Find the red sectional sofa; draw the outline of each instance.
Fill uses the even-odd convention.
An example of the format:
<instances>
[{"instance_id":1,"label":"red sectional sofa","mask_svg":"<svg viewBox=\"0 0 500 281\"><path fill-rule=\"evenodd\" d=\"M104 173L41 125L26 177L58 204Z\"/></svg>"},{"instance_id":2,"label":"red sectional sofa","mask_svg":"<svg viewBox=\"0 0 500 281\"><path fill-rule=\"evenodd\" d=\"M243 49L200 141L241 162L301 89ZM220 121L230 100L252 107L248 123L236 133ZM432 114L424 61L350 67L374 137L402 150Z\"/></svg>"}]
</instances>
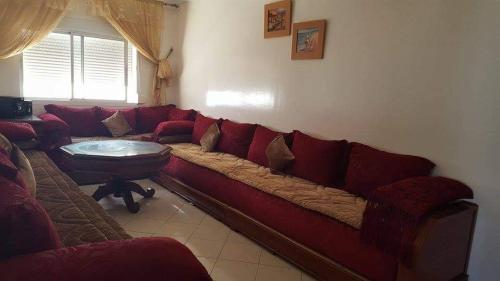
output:
<instances>
[{"instance_id":1,"label":"red sectional sofa","mask_svg":"<svg viewBox=\"0 0 500 281\"><path fill-rule=\"evenodd\" d=\"M287 133L277 132L260 125L238 123L233 121L206 117L199 113L195 116L192 110L173 110L173 106L154 108L136 108L136 124L139 133L150 132L147 140L158 141L160 135L191 134L191 144L199 145L201 138L209 126L216 123L221 131L215 152L230 154L267 168L266 147L277 136L282 135L295 157L294 162L282 172L290 177L301 178L327 189L333 187L355 195L366 202L361 228L357 229L331 217L263 191L216 171L174 155L161 172L153 179L168 189L178 193L231 227L285 258L321 280L468 280L467 267L477 211L477 205L460 199L472 198L472 191L460 182L430 175L434 166L432 162L421 157L384 152L369 146L344 140L321 140L298 131Z\"/></svg>"}]
</instances>

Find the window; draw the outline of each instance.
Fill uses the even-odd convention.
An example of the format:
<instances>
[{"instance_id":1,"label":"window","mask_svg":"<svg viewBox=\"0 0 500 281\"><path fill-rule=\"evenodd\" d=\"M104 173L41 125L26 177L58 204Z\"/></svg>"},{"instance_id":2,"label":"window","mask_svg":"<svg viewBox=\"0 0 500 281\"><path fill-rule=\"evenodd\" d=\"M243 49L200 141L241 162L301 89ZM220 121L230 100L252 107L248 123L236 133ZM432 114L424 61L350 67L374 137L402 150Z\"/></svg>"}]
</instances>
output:
<instances>
[{"instance_id":1,"label":"window","mask_svg":"<svg viewBox=\"0 0 500 281\"><path fill-rule=\"evenodd\" d=\"M23 57L23 96L30 98L72 99L111 100L118 101L137 102L137 76L136 72L137 58L135 50L128 42L122 40L99 38L74 34L51 33L37 45L24 52Z\"/></svg>"}]
</instances>

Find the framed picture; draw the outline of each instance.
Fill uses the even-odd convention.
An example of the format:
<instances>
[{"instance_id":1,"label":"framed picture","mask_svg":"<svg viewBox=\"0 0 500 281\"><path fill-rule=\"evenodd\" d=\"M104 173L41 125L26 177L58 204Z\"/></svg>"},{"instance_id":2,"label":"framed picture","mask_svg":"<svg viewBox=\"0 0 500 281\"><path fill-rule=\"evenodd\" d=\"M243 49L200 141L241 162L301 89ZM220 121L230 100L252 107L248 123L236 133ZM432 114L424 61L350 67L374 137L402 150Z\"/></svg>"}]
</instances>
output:
<instances>
[{"instance_id":1,"label":"framed picture","mask_svg":"<svg viewBox=\"0 0 500 281\"><path fill-rule=\"evenodd\" d=\"M272 3L265 5L264 24L264 38L270 38L275 37L286 36L290 35L291 19L291 7L292 5L291 0L281 1Z\"/></svg>"},{"instance_id":2,"label":"framed picture","mask_svg":"<svg viewBox=\"0 0 500 281\"><path fill-rule=\"evenodd\" d=\"M326 20L316 20L307 22L295 23L293 26L293 34L291 60L314 59L322 59L324 51L325 32L326 26Z\"/></svg>"}]
</instances>

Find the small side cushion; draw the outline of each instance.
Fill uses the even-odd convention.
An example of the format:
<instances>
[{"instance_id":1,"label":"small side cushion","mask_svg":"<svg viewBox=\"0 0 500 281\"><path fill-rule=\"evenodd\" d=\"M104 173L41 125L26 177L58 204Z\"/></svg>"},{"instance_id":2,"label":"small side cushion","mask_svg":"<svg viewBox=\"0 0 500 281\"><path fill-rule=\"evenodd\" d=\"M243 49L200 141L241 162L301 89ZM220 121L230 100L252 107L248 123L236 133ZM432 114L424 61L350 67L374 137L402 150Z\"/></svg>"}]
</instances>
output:
<instances>
[{"instance_id":1,"label":"small side cushion","mask_svg":"<svg viewBox=\"0 0 500 281\"><path fill-rule=\"evenodd\" d=\"M408 178L430 175L436 164L422 157L392 153L382 151L360 143L352 143L346 178L346 185L345 190L351 193L362 196L367 197L375 188L386 185Z\"/></svg>"},{"instance_id":2,"label":"small side cushion","mask_svg":"<svg viewBox=\"0 0 500 281\"><path fill-rule=\"evenodd\" d=\"M137 130L141 133L150 133L154 131L158 125L160 123L168 120L168 111L176 106L170 105L165 106L143 107L137 107Z\"/></svg>"},{"instance_id":3,"label":"small side cushion","mask_svg":"<svg viewBox=\"0 0 500 281\"><path fill-rule=\"evenodd\" d=\"M18 141L24 141L33 139L37 137L36 133L31 125L27 123L19 123L0 121L0 133L7 137L11 142Z\"/></svg>"},{"instance_id":4,"label":"small side cushion","mask_svg":"<svg viewBox=\"0 0 500 281\"><path fill-rule=\"evenodd\" d=\"M192 110L194 109L184 110L176 108L173 108L169 110L168 115L168 120L171 121L179 121L186 120L193 121L196 114L196 111Z\"/></svg>"},{"instance_id":5,"label":"small side cushion","mask_svg":"<svg viewBox=\"0 0 500 281\"><path fill-rule=\"evenodd\" d=\"M58 117L68 124L70 128L71 135L76 136L85 137L94 136L98 135L99 131L100 121L98 117L98 107L83 108L71 107L53 104L49 104L44 106L46 111Z\"/></svg>"},{"instance_id":6,"label":"small side cushion","mask_svg":"<svg viewBox=\"0 0 500 281\"><path fill-rule=\"evenodd\" d=\"M256 124L240 123L235 122L228 120L223 120L220 131L221 133L217 146L216 150L222 152L232 154L241 158L246 158L248 153L249 147L252 141L254 132L256 127Z\"/></svg>"},{"instance_id":7,"label":"small side cushion","mask_svg":"<svg viewBox=\"0 0 500 281\"><path fill-rule=\"evenodd\" d=\"M280 132L274 131L261 125L257 125L250 147L248 152L247 159L253 162L262 166L269 167L268 159L266 155L266 150L269 144L279 135L283 135L286 143L291 143L291 135L293 134L285 134ZM290 139L288 142L287 139Z\"/></svg>"},{"instance_id":8,"label":"small side cushion","mask_svg":"<svg viewBox=\"0 0 500 281\"><path fill-rule=\"evenodd\" d=\"M5 178L0 176L0 226L0 238L0 259L53 249L60 248L61 244L58 234L52 222L43 208L26 190Z\"/></svg>"},{"instance_id":9,"label":"small side cushion","mask_svg":"<svg viewBox=\"0 0 500 281\"><path fill-rule=\"evenodd\" d=\"M181 135L185 135L192 134L194 126L194 122L192 121L182 120L184 121L165 121L160 123L156 128L154 132L154 136L159 137L164 136Z\"/></svg>"},{"instance_id":10,"label":"small side cushion","mask_svg":"<svg viewBox=\"0 0 500 281\"><path fill-rule=\"evenodd\" d=\"M120 109L110 108L104 108L100 107L99 110L99 119L102 121L110 117L118 111L122 113L127 122L131 129L131 133L136 132L137 128L137 117L136 108L124 108ZM106 127L102 126L101 125L100 131L100 135L108 136L110 134L109 133Z\"/></svg>"},{"instance_id":11,"label":"small side cushion","mask_svg":"<svg viewBox=\"0 0 500 281\"><path fill-rule=\"evenodd\" d=\"M46 131L50 132L59 131L70 132L70 128L68 124L60 118L52 114L48 113L43 113L37 116L43 121L43 127L44 131Z\"/></svg>"},{"instance_id":12,"label":"small side cushion","mask_svg":"<svg viewBox=\"0 0 500 281\"><path fill-rule=\"evenodd\" d=\"M214 151L220 137L220 131L216 122L207 129L205 133L200 140L201 150L205 152L210 152Z\"/></svg>"},{"instance_id":13,"label":"small side cushion","mask_svg":"<svg viewBox=\"0 0 500 281\"><path fill-rule=\"evenodd\" d=\"M325 186L335 185L339 180L340 174L342 170L343 161L348 147L347 141L343 140L322 140L307 135L299 131L295 131L292 148L292 152L295 156L295 160L291 168L290 173L295 176L306 179Z\"/></svg>"},{"instance_id":14,"label":"small side cushion","mask_svg":"<svg viewBox=\"0 0 500 281\"><path fill-rule=\"evenodd\" d=\"M200 140L205 133L208 128L213 124L216 123L220 126L221 120L222 119L216 119L210 118L205 116L200 113L198 113L195 120L192 136L192 143L195 144L200 145Z\"/></svg>"},{"instance_id":15,"label":"small side cushion","mask_svg":"<svg viewBox=\"0 0 500 281\"><path fill-rule=\"evenodd\" d=\"M265 151L266 158L268 159L268 166L272 173L284 172L287 167L296 159L293 154L290 150L286 143L283 135L278 135L275 139L270 142Z\"/></svg>"},{"instance_id":16,"label":"small side cushion","mask_svg":"<svg viewBox=\"0 0 500 281\"><path fill-rule=\"evenodd\" d=\"M123 136L130 132L132 129L126 119L124 115L121 111L116 111L114 114L100 122L106 127L110 134L114 137L118 137Z\"/></svg>"}]
</instances>

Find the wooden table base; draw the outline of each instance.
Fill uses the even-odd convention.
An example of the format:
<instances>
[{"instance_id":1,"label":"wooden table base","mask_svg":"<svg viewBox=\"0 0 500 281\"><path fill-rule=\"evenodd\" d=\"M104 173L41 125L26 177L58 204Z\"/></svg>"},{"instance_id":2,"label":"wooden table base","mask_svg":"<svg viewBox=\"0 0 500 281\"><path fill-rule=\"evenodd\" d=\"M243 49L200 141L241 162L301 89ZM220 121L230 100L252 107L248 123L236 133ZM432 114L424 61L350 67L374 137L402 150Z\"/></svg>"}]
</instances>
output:
<instances>
[{"instance_id":1,"label":"wooden table base","mask_svg":"<svg viewBox=\"0 0 500 281\"><path fill-rule=\"evenodd\" d=\"M145 190L139 185L133 182L119 178L120 177L113 177L113 179L101 186L99 186L92 196L96 201L98 201L107 195L112 194L116 197L121 197L124 201L129 212L133 213L137 213L140 209L140 205L136 202L135 203L131 192L137 193L141 195L145 198L150 198L154 196L155 190L152 188L148 188Z\"/></svg>"}]
</instances>

